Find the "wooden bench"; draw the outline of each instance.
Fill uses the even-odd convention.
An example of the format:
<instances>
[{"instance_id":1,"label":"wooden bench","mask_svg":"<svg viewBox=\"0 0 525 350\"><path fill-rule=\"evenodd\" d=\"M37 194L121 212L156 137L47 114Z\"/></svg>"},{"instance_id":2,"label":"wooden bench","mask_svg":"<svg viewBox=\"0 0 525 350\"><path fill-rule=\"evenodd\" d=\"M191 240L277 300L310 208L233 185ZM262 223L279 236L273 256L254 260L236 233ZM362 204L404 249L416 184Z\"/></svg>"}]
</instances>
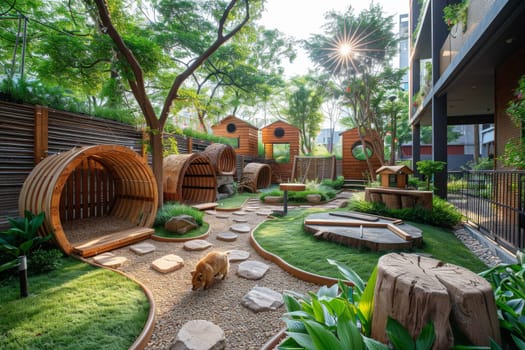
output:
<instances>
[{"instance_id":1,"label":"wooden bench","mask_svg":"<svg viewBox=\"0 0 525 350\"><path fill-rule=\"evenodd\" d=\"M81 255L83 257L89 257L95 255L118 248L147 239L154 233L154 229L147 227L135 227L115 232L96 238L87 240L74 245L73 248L74 253Z\"/></svg>"}]
</instances>

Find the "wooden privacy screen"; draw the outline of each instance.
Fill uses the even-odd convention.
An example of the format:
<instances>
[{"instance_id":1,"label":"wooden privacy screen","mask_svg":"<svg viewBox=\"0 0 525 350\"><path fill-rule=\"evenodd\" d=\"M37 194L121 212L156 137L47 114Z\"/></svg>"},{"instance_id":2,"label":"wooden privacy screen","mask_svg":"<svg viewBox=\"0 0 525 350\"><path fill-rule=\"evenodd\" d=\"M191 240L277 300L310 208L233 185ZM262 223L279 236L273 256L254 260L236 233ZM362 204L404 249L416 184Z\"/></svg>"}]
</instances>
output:
<instances>
[{"instance_id":1,"label":"wooden privacy screen","mask_svg":"<svg viewBox=\"0 0 525 350\"><path fill-rule=\"evenodd\" d=\"M164 201L175 201L189 204L212 202L216 200L217 186L217 182L214 168L207 157L201 154L193 153L194 154L172 155L164 158L163 169L164 176L163 177Z\"/></svg>"},{"instance_id":2,"label":"wooden privacy screen","mask_svg":"<svg viewBox=\"0 0 525 350\"><path fill-rule=\"evenodd\" d=\"M242 186L249 190L253 189L266 188L271 185L271 168L268 164L260 163L249 163L244 167L241 183Z\"/></svg>"},{"instance_id":3,"label":"wooden privacy screen","mask_svg":"<svg viewBox=\"0 0 525 350\"><path fill-rule=\"evenodd\" d=\"M202 153L208 157L211 163L214 168L217 175L233 175L236 170L236 155L234 150L232 146L224 144L216 143L208 146L206 148Z\"/></svg>"},{"instance_id":4,"label":"wooden privacy screen","mask_svg":"<svg viewBox=\"0 0 525 350\"><path fill-rule=\"evenodd\" d=\"M19 199L20 214L27 210L34 213L45 212L45 221L39 233L44 236L52 233L58 245L66 254L77 253L83 256L88 256L119 247L145 238L154 231L148 228L153 224L157 209L158 194L154 175L145 161L136 153L125 146L113 145L99 145L77 148L45 158L36 166L24 182Z\"/></svg>"},{"instance_id":5,"label":"wooden privacy screen","mask_svg":"<svg viewBox=\"0 0 525 350\"><path fill-rule=\"evenodd\" d=\"M302 156L296 156L294 159L292 179L297 180L303 183L307 180L335 179L336 167L336 161L335 156L322 157Z\"/></svg>"}]
</instances>

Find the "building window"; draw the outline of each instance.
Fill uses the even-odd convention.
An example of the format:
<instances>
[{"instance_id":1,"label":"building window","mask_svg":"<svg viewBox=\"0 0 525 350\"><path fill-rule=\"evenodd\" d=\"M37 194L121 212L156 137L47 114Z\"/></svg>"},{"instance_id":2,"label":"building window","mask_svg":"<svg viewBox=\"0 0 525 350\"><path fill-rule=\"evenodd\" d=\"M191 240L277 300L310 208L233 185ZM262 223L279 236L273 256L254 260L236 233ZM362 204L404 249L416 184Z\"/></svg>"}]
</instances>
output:
<instances>
[{"instance_id":1,"label":"building window","mask_svg":"<svg viewBox=\"0 0 525 350\"><path fill-rule=\"evenodd\" d=\"M357 160L361 160L364 161L368 158L370 158L373 154L372 146L369 142L365 142L365 146L364 148L360 140L359 142L354 143L351 150L352 154ZM366 150L366 155L368 156L365 156L365 148Z\"/></svg>"},{"instance_id":2,"label":"building window","mask_svg":"<svg viewBox=\"0 0 525 350\"><path fill-rule=\"evenodd\" d=\"M234 133L236 130L236 125L233 123L229 123L226 128L227 132L232 133Z\"/></svg>"},{"instance_id":3,"label":"building window","mask_svg":"<svg viewBox=\"0 0 525 350\"><path fill-rule=\"evenodd\" d=\"M281 127L279 127L274 130L274 136L278 138L282 138L285 134L285 130Z\"/></svg>"}]
</instances>

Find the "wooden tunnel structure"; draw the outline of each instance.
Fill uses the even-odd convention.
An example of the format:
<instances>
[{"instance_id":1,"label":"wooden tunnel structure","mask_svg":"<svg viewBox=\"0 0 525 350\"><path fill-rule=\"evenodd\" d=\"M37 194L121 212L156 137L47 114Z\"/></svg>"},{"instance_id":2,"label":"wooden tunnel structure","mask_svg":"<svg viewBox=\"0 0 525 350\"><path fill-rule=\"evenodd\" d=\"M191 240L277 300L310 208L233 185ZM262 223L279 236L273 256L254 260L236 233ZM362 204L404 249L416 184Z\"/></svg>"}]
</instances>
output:
<instances>
[{"instance_id":1,"label":"wooden tunnel structure","mask_svg":"<svg viewBox=\"0 0 525 350\"><path fill-rule=\"evenodd\" d=\"M214 143L206 147L206 148L202 153L208 157L211 163L215 170L216 175L234 175L236 170L236 157L235 152L232 146L218 143Z\"/></svg>"},{"instance_id":2,"label":"wooden tunnel structure","mask_svg":"<svg viewBox=\"0 0 525 350\"><path fill-rule=\"evenodd\" d=\"M214 135L232 138L236 138L238 141L238 147L234 149L236 155L240 155L253 157L257 157L258 153L258 128L232 115L230 115L211 127Z\"/></svg>"},{"instance_id":3,"label":"wooden tunnel structure","mask_svg":"<svg viewBox=\"0 0 525 350\"><path fill-rule=\"evenodd\" d=\"M342 139L342 172L345 179L360 180L368 180L368 176L373 179L377 170L381 166L381 162L378 156L373 150L369 137L365 137L365 148L373 167L373 172L371 175L365 156L361 139L357 128L353 128L341 133Z\"/></svg>"},{"instance_id":4,"label":"wooden tunnel structure","mask_svg":"<svg viewBox=\"0 0 525 350\"><path fill-rule=\"evenodd\" d=\"M139 241L148 237L153 233L152 225L156 216L158 196L155 178L148 164L136 153L125 146L113 145L97 145L71 149L66 152L53 155L42 160L33 170L24 182L19 198L19 210L22 217L25 210L35 213L45 212L45 220L39 231L39 235L46 236L52 234L57 245L67 254L78 254L85 257L94 255Z\"/></svg>"},{"instance_id":5,"label":"wooden tunnel structure","mask_svg":"<svg viewBox=\"0 0 525 350\"><path fill-rule=\"evenodd\" d=\"M164 202L173 201L190 204L214 202L216 198L217 181L214 167L207 156L197 153L185 154L171 155L164 158L163 167L163 178Z\"/></svg>"},{"instance_id":6,"label":"wooden tunnel structure","mask_svg":"<svg viewBox=\"0 0 525 350\"><path fill-rule=\"evenodd\" d=\"M303 183L308 180L319 180L327 179L334 180L336 176L336 160L335 156L328 156L324 157L316 156L296 156L294 159L292 173L292 178Z\"/></svg>"},{"instance_id":7,"label":"wooden tunnel structure","mask_svg":"<svg viewBox=\"0 0 525 350\"><path fill-rule=\"evenodd\" d=\"M251 192L257 192L258 189L263 188L268 188L271 184L272 171L270 165L263 163L257 163L248 163L244 168L242 177L239 186L243 189L247 190Z\"/></svg>"}]
</instances>

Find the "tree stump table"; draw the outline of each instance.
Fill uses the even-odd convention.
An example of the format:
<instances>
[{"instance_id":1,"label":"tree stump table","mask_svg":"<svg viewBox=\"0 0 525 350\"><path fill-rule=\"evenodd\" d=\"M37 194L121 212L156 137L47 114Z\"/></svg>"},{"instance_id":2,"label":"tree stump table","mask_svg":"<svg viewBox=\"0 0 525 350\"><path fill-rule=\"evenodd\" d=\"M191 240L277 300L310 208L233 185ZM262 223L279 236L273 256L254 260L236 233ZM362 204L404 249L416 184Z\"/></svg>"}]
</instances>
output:
<instances>
[{"instance_id":1,"label":"tree stump table","mask_svg":"<svg viewBox=\"0 0 525 350\"><path fill-rule=\"evenodd\" d=\"M486 280L467 269L430 258L414 254L391 253L379 258L377 280L374 295L374 311L372 323L372 338L387 344L386 328L387 320L389 316L402 324L415 339L429 321L433 321L436 337L433 350L451 349L455 341L452 329L460 331L473 345L488 346L490 338L500 344L501 340L496 306L491 285Z\"/></svg>"}]
</instances>

